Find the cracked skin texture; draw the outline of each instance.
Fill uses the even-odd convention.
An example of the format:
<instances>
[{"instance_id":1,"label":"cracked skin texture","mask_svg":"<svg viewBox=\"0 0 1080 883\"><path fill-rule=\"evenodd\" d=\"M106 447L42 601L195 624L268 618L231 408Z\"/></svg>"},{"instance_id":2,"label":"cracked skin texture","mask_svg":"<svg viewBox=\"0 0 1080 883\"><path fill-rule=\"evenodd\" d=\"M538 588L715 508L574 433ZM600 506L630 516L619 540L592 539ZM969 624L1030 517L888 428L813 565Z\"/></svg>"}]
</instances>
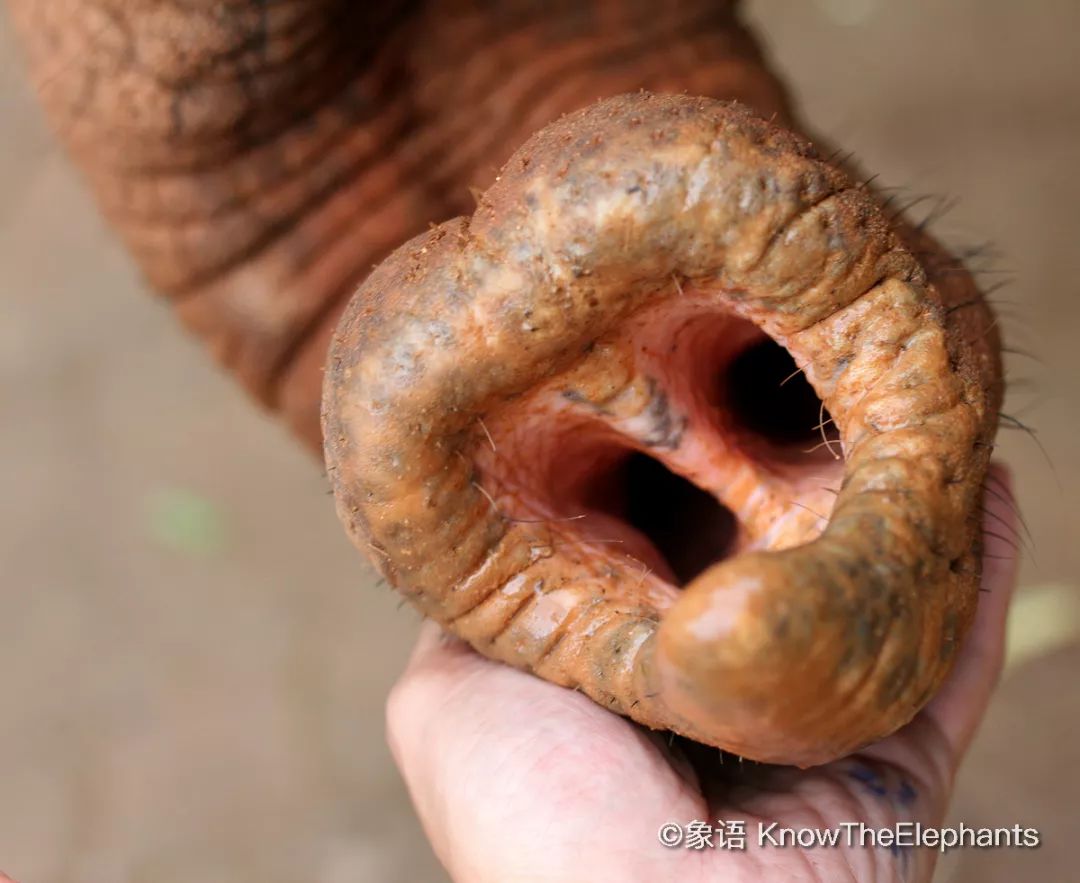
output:
<instances>
[{"instance_id":1,"label":"cracked skin texture","mask_svg":"<svg viewBox=\"0 0 1080 883\"><path fill-rule=\"evenodd\" d=\"M818 157L809 143L736 105L708 99L638 93L606 100L551 124L514 153L471 217L445 222L404 245L371 274L346 312L331 348L323 410L327 460L341 516L354 540L419 608L486 654L583 692L612 710L758 760L810 765L830 760L889 734L914 716L945 677L974 610L978 582L977 509L996 420L997 357L990 337L967 338L949 323L951 305L912 252L916 233L894 229L870 192ZM607 422L661 459L685 443L648 437L655 382L627 369L637 337L621 333L645 310L684 309L687 296L700 311L746 319L790 352L836 421L844 454L842 481L826 525L743 551L705 570L678 593L658 574L634 579L633 556L602 549L574 523L537 508L512 518L484 484L500 445L520 422L538 427L572 419L567 410L543 414L545 393L585 379L646 428L636 441L626 422ZM754 512L729 499L759 523L784 517L783 502Z\"/></svg>"},{"instance_id":2,"label":"cracked skin texture","mask_svg":"<svg viewBox=\"0 0 1080 883\"><path fill-rule=\"evenodd\" d=\"M150 285L165 296L179 319L259 403L276 413L310 449L320 455L319 398L326 350L343 307L376 263L430 224L472 211L475 191L488 185L501 164L529 135L557 117L605 96L644 88L739 99L765 114L788 114L782 88L728 0L498 0L399 0L369 4L348 0L45 0L6 0L49 119Z\"/></svg>"},{"instance_id":3,"label":"cracked skin texture","mask_svg":"<svg viewBox=\"0 0 1080 883\"><path fill-rule=\"evenodd\" d=\"M814 762L902 721L940 679L969 618L978 566L974 495L987 459L1002 385L996 331L972 279L957 260L921 231L897 221L894 228L915 261L890 244L892 289L857 292L857 304L815 324L801 299L764 291L769 262L756 267L760 311L734 323L735 289L685 275L602 295L619 306L601 321L587 310L579 317L600 332L592 361L568 350L532 377L489 377L525 388L518 413L493 393L483 425L501 451L511 452L520 435L549 458L558 438L527 430L577 369L573 393L618 413L621 442L637 447L688 420L676 446L650 448L674 469L703 483L720 462L738 466L727 503L744 522L726 573L760 559L786 573L801 541L816 543L831 591L801 599L840 619L817 621L822 659L809 669L830 691L828 634L852 648L845 664L852 702L815 694L821 683L790 684L775 653L798 644L800 622L756 592L763 614L745 629L742 651L763 654L755 669L728 672L732 659L670 642L682 615L708 619L710 592L675 592L659 564L613 583L609 571L625 565L619 549L603 545L584 521L552 520L529 475L514 494L492 483L504 466L469 422L445 442L476 466L467 483L458 471L443 490L465 506L455 517L471 543L435 565L462 574L496 541L507 550L527 532L553 544L545 565L584 568L583 589L602 599L576 626L561 613L576 597L551 591L517 613L489 604L454 624L485 652L582 688L609 707L754 756ZM719 0L652 0L355 3L350 0L282 0L274 3L156 0L7 0L49 119L143 273L220 363L315 452L322 450L318 409L327 346L349 298L379 260L430 224L472 211L473 194L532 132L599 97L647 89L736 100L792 129L806 131L733 4ZM685 399L670 358L648 376L630 355L636 326L678 315L669 285L706 319L732 338L766 329L797 356L843 429L849 479L843 502L813 495L806 476L775 476L765 458L737 458ZM459 613L462 596L517 565L506 556L468 583L428 583L399 562L392 572L423 608L444 622ZM935 349L942 382L853 405L872 378L906 358L912 384L934 361L917 359L942 331L948 359ZM375 297L404 298L389 277L422 246L414 242L373 275L350 320L370 315L372 340L397 318L374 312ZM840 173L821 171L816 178L824 208L848 224L868 210L874 194L846 190ZM539 172L510 166L467 232L510 235L491 214L521 210L498 199ZM723 718L736 733L740 714L766 728L804 728L802 741L779 746L745 736L721 740L712 719ZM863 539L895 525L874 568L844 559L843 525ZM663 414L648 384L651 377L681 410L663 433L634 436L638 412ZM776 135L777 174L811 162L791 138ZM434 252L455 251L464 229L460 220L426 235ZM950 405L957 383L974 423L962 444ZM861 688L855 681L874 641L890 651ZM773 221L802 207L810 192L768 200ZM857 341L880 341L852 362L820 362ZM474 486L485 489L514 521L493 519ZM702 150L679 136L663 147L668 157ZM568 158L611 150L597 145L559 146ZM596 539L575 566L566 543ZM575 439L600 439L593 413ZM780 526L774 536L751 530L772 514ZM771 490L764 506L751 506L754 486ZM344 513L360 537L359 504ZM715 680L730 684L713 696L699 687ZM838 718L831 743L820 731L829 718ZM696 468L706 447L713 455L711 471ZM911 582L919 565L929 574L918 591ZM565 455L551 475L570 480ZM881 613L902 610L895 632ZM832 309L823 288L813 309ZM849 246L863 233L841 226ZM829 531L807 509L833 518ZM432 468L430 449L416 468Z\"/></svg>"}]
</instances>

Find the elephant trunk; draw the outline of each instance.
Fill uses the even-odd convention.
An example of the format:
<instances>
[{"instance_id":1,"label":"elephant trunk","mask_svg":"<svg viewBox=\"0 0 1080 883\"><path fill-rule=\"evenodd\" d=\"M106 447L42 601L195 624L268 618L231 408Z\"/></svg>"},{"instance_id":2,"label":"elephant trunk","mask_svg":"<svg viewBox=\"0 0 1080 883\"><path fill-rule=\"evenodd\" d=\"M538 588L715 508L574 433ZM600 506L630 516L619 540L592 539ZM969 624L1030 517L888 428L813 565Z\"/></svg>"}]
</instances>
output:
<instances>
[{"instance_id":1,"label":"elephant trunk","mask_svg":"<svg viewBox=\"0 0 1080 883\"><path fill-rule=\"evenodd\" d=\"M279 414L311 450L321 451L318 406L322 369L333 329L350 296L380 259L430 225L473 210L473 193L489 185L503 162L528 135L561 115L609 95L646 89L741 100L762 114L791 122L786 96L729 1L689 0L658 4L648 0L512 0L495 4L472 0L367 4L341 0L289 0L276 4L119 0L8 0L51 124L83 172L108 222L118 231L151 287L164 294L180 318L258 401Z\"/></svg>"}]
</instances>

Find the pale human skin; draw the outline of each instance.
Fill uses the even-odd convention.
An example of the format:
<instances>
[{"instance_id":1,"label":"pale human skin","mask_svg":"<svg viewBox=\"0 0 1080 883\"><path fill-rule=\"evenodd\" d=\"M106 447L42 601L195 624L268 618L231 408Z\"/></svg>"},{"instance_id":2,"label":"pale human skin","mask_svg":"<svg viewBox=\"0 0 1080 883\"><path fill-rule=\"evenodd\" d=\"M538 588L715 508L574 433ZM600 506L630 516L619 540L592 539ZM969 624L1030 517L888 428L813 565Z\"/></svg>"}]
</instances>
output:
<instances>
[{"instance_id":1,"label":"pale human skin","mask_svg":"<svg viewBox=\"0 0 1080 883\"><path fill-rule=\"evenodd\" d=\"M996 493L985 495L986 530L983 580L977 617L956 666L940 693L912 722L892 736L845 759L809 770L756 765L685 743L670 743L666 735L647 731L600 708L585 697L488 660L428 622L388 704L388 739L432 846L456 883L515 883L519 881L763 881L859 881L930 880L938 854L930 849L843 848L810 850L757 848L757 822L821 829L859 820L876 829L911 819L929 827L943 825L958 768L985 713L1002 668L1006 617L1017 576L1016 550L1006 536L1015 534L1017 518L1006 471L998 465L990 474ZM666 848L657 841L660 825L737 820L746 822L746 849L703 848Z\"/></svg>"}]
</instances>

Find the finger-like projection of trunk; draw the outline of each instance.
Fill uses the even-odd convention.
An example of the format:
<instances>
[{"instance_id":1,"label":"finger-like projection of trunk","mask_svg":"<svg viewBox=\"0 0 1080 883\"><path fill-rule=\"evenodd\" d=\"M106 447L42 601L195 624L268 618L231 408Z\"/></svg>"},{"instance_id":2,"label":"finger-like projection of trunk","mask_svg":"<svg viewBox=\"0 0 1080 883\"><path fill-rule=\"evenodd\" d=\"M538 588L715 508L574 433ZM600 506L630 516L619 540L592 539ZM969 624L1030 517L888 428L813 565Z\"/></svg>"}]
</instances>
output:
<instances>
[{"instance_id":1,"label":"finger-like projection of trunk","mask_svg":"<svg viewBox=\"0 0 1080 883\"><path fill-rule=\"evenodd\" d=\"M425 612L487 654L585 692L610 709L758 759L812 764L891 732L919 710L945 675L971 617L978 578L977 495L987 465L1001 392L998 340L983 300L963 267L921 231L884 214L874 194L788 131L802 128L728 2L679 1L353 3L342 0L219 3L208 0L10 0L52 119L145 273L229 370L317 449L319 393L330 340L351 297L328 367L324 419L328 467L349 532L387 576ZM716 100L631 94L640 89L737 100L757 112ZM588 107L535 134L562 113Z\"/></svg>"}]
</instances>

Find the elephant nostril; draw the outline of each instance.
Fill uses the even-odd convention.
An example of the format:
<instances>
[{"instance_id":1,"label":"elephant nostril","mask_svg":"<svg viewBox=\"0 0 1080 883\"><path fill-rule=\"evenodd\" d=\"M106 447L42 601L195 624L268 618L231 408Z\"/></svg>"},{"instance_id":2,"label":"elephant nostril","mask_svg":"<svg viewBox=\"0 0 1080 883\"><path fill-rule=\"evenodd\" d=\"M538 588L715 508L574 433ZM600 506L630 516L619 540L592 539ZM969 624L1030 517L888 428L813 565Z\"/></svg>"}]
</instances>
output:
<instances>
[{"instance_id":1,"label":"elephant nostril","mask_svg":"<svg viewBox=\"0 0 1080 883\"><path fill-rule=\"evenodd\" d=\"M767 339L752 345L734 358L721 379L720 399L730 422L743 447L761 461L805 462L837 459L840 451L839 433L828 412L790 354L776 342Z\"/></svg>"},{"instance_id":2,"label":"elephant nostril","mask_svg":"<svg viewBox=\"0 0 1080 883\"><path fill-rule=\"evenodd\" d=\"M730 555L734 549L739 529L736 516L709 493L670 470L660 461L640 452L629 452L624 456L614 461L604 473L594 476L585 495L586 504L593 510L607 514L628 525L647 539L669 568L676 585L684 585L708 567Z\"/></svg>"},{"instance_id":3,"label":"elephant nostril","mask_svg":"<svg viewBox=\"0 0 1080 883\"><path fill-rule=\"evenodd\" d=\"M732 553L738 531L738 525L735 515L708 493L670 470L657 460L636 452L621 465L626 497L625 517L628 523L646 536L667 561L680 585L687 583L708 567Z\"/></svg>"}]
</instances>

